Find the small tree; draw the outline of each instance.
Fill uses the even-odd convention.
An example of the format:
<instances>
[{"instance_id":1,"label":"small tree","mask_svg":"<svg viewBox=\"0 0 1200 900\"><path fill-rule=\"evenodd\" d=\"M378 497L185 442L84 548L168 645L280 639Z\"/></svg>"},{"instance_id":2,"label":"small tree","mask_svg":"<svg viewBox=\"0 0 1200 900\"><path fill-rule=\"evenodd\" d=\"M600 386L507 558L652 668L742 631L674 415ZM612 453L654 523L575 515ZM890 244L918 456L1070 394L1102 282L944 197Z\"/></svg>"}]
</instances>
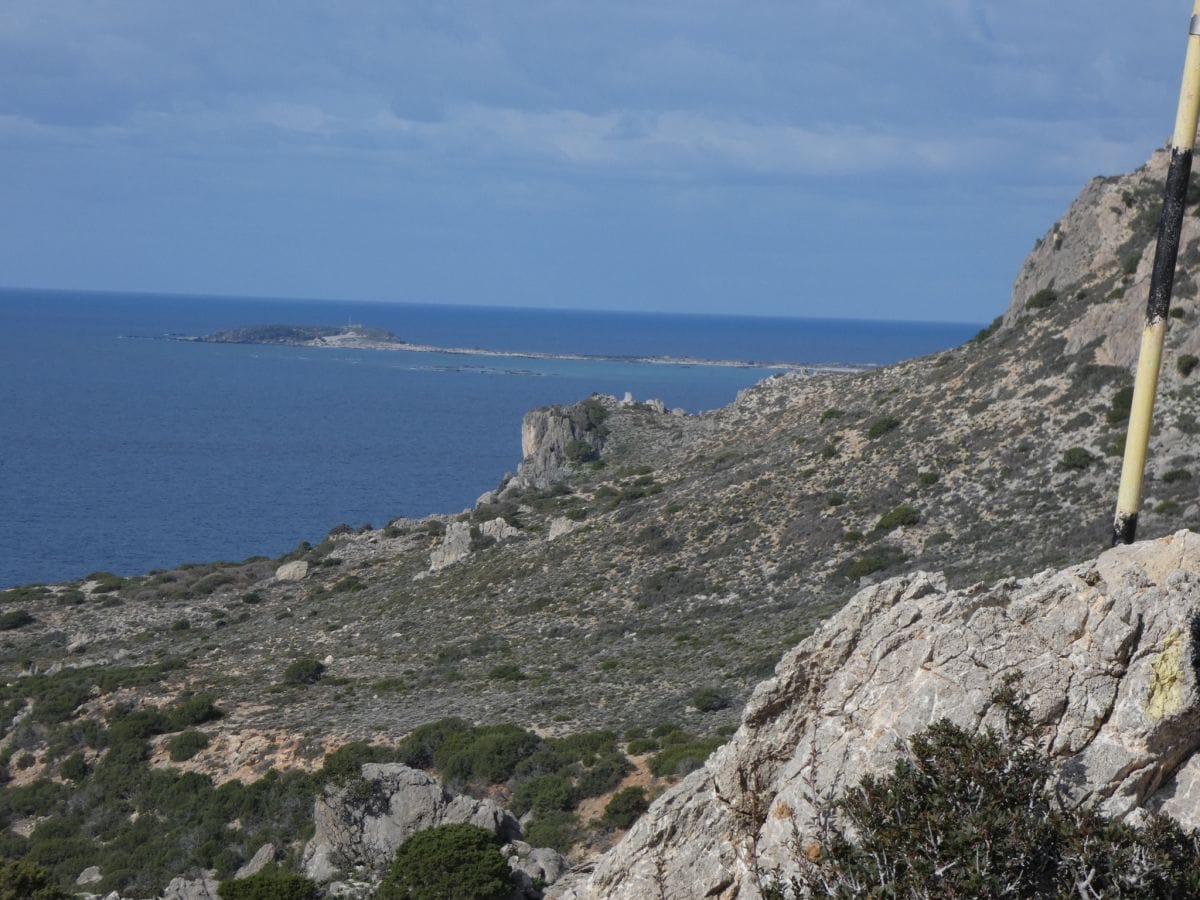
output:
<instances>
[{"instance_id":1,"label":"small tree","mask_svg":"<svg viewBox=\"0 0 1200 900\"><path fill-rule=\"evenodd\" d=\"M224 881L219 884L218 893L220 900L316 900L320 896L316 884L301 875L284 871L272 865L249 877Z\"/></svg>"},{"instance_id":2,"label":"small tree","mask_svg":"<svg viewBox=\"0 0 1200 900\"><path fill-rule=\"evenodd\" d=\"M387 874L375 895L375 900L499 900L506 900L513 892L510 870L493 834L482 828L468 824L451 824L419 831L401 845Z\"/></svg>"},{"instance_id":3,"label":"small tree","mask_svg":"<svg viewBox=\"0 0 1200 900\"><path fill-rule=\"evenodd\" d=\"M316 683L323 676L326 666L321 662L312 658L300 658L291 662L284 670L283 677L284 682L290 684L310 685Z\"/></svg>"},{"instance_id":4,"label":"small tree","mask_svg":"<svg viewBox=\"0 0 1200 900\"><path fill-rule=\"evenodd\" d=\"M616 828L627 829L648 809L649 803L643 788L639 786L630 786L615 793L606 806L601 820L606 824Z\"/></svg>"}]
</instances>

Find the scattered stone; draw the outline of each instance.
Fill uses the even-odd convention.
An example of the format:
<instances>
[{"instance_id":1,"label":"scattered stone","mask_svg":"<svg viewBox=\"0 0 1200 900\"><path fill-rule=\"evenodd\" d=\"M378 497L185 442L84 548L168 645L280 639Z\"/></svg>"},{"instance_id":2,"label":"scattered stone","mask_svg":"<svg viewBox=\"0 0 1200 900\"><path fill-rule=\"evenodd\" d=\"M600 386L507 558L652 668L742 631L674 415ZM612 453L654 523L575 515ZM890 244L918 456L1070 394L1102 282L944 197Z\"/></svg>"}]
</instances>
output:
<instances>
[{"instance_id":1,"label":"scattered stone","mask_svg":"<svg viewBox=\"0 0 1200 900\"><path fill-rule=\"evenodd\" d=\"M433 549L430 559L430 571L439 571L467 557L471 552L471 544L470 525L465 522L452 522L447 525L446 531L441 543Z\"/></svg>"},{"instance_id":2,"label":"scattered stone","mask_svg":"<svg viewBox=\"0 0 1200 900\"><path fill-rule=\"evenodd\" d=\"M283 582L298 582L303 580L307 576L309 569L309 565L307 561L301 560L297 560L282 565L276 569L275 576L275 580Z\"/></svg>"},{"instance_id":3,"label":"scattered stone","mask_svg":"<svg viewBox=\"0 0 1200 900\"><path fill-rule=\"evenodd\" d=\"M550 523L547 538L549 540L554 540L575 530L579 523L567 517L555 517Z\"/></svg>"},{"instance_id":4,"label":"scattered stone","mask_svg":"<svg viewBox=\"0 0 1200 900\"><path fill-rule=\"evenodd\" d=\"M215 877L215 871L204 872L199 878L188 879L182 876L173 879L167 886L163 893L161 900L219 900L218 892L219 884Z\"/></svg>"},{"instance_id":5,"label":"scattered stone","mask_svg":"<svg viewBox=\"0 0 1200 900\"><path fill-rule=\"evenodd\" d=\"M83 886L101 881L103 877L99 866L91 866L86 868L80 873L75 882L76 885Z\"/></svg>"}]
</instances>

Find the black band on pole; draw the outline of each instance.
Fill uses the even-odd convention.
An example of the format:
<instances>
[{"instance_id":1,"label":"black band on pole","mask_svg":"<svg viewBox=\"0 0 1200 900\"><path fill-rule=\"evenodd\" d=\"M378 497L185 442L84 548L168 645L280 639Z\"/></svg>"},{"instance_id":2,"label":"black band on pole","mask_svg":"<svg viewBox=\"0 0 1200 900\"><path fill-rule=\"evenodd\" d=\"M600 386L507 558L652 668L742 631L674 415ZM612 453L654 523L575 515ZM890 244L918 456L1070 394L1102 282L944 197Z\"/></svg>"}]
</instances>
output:
<instances>
[{"instance_id":1,"label":"black band on pole","mask_svg":"<svg viewBox=\"0 0 1200 900\"><path fill-rule=\"evenodd\" d=\"M1193 150L1173 148L1164 194L1164 202L1158 229L1157 244L1146 311L1146 324L1153 324L1168 317L1191 171L1193 158Z\"/></svg>"},{"instance_id":2,"label":"black band on pole","mask_svg":"<svg viewBox=\"0 0 1200 900\"><path fill-rule=\"evenodd\" d=\"M1132 544L1135 539L1138 522L1138 517L1136 513L1131 515L1118 515L1114 522L1113 531L1112 546Z\"/></svg>"}]
</instances>

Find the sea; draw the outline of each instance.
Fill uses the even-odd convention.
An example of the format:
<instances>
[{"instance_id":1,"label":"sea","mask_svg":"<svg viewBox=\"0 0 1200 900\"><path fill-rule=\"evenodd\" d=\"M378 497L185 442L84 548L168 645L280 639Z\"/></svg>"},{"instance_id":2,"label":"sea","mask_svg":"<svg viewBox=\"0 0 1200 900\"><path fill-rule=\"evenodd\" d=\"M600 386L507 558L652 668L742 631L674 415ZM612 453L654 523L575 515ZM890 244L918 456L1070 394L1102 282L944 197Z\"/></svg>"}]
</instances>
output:
<instances>
[{"instance_id":1,"label":"sea","mask_svg":"<svg viewBox=\"0 0 1200 900\"><path fill-rule=\"evenodd\" d=\"M574 402L596 392L658 400L694 413L731 403L738 391L774 373L765 362L882 364L955 346L979 329L975 324L635 313L356 302L0 289L0 587L77 578L98 570L127 575L193 562L280 555L304 540L315 542L337 523L382 525L397 517L460 512L518 466L522 414L539 405ZM350 323L389 329L408 342L437 346L606 356L576 360L179 342L165 338L257 324L338 325ZM650 356L748 361L746 366L664 365L630 360Z\"/></svg>"}]
</instances>

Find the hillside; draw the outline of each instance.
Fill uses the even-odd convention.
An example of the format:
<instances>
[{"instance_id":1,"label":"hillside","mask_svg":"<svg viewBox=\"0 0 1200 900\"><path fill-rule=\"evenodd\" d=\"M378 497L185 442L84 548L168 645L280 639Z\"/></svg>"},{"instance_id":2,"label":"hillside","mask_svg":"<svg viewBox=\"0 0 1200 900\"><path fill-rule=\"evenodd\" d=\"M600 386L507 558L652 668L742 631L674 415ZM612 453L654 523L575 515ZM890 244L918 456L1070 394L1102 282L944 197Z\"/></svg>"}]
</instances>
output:
<instances>
[{"instance_id":1,"label":"hillside","mask_svg":"<svg viewBox=\"0 0 1200 900\"><path fill-rule=\"evenodd\" d=\"M82 725L73 745L35 712L47 703L46 680L81 667L83 693L68 697L67 721L99 717L115 701L173 703L183 691L204 692L227 714L203 725L210 745L177 767L225 778L253 779L270 769L315 768L326 751L351 740L396 741L417 726L449 715L487 723L512 722L554 735L675 723L700 736L734 723L750 691L778 660L861 587L889 576L918 569L944 572L950 589L1079 562L1105 547L1109 534L1131 378L1165 156L1160 152L1135 174L1094 180L1038 243L1018 274L1009 310L977 338L955 350L855 374L777 375L745 391L730 406L694 417L604 397L528 414L523 427L526 461L471 511L361 531L341 526L316 548L303 545L285 558L192 566L124 580L100 573L80 583L15 589L4 593L0 670L7 684L4 760L18 784L58 773L66 749L89 745ZM1148 477L1141 539L1199 527L1198 469L1200 205L1189 209ZM296 660L318 660L326 669L318 680L283 677ZM108 679L104 672L149 666L155 676ZM168 765L163 739L154 739L155 764Z\"/></svg>"}]
</instances>

